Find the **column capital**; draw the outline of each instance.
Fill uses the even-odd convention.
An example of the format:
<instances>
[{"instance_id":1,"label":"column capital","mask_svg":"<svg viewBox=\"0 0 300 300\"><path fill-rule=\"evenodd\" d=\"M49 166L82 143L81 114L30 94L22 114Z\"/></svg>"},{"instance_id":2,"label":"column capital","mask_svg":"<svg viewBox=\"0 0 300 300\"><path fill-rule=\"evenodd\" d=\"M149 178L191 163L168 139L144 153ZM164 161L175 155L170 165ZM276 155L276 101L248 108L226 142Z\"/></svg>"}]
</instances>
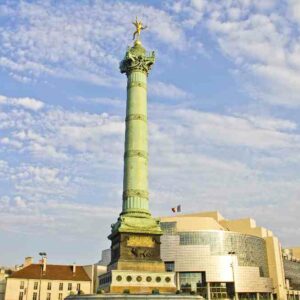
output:
<instances>
[{"instance_id":1,"label":"column capital","mask_svg":"<svg viewBox=\"0 0 300 300\"><path fill-rule=\"evenodd\" d=\"M151 69L151 68L155 61L155 55L154 51L147 53L145 49L143 47L140 41L135 41L134 46L132 47L128 47L124 58L120 63L120 72L122 73L126 73L127 75L133 71L140 71L146 73L148 76L148 74Z\"/></svg>"}]
</instances>

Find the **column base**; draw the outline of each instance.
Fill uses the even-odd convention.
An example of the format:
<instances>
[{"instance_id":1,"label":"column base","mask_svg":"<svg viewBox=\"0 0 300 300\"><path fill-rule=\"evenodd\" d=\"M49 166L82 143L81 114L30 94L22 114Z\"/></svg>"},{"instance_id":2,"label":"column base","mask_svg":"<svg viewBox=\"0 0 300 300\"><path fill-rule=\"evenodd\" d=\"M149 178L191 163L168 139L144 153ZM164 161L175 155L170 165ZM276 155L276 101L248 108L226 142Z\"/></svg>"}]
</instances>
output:
<instances>
[{"instance_id":1,"label":"column base","mask_svg":"<svg viewBox=\"0 0 300 300\"><path fill-rule=\"evenodd\" d=\"M99 288L104 290L106 292L111 293L122 294L126 293L131 294L151 294L156 292L159 293L176 293L175 277L175 273L171 272L160 272L138 271L114 270L100 276L99 279L100 284Z\"/></svg>"},{"instance_id":2,"label":"column base","mask_svg":"<svg viewBox=\"0 0 300 300\"><path fill-rule=\"evenodd\" d=\"M159 224L159 220L154 218L149 214L149 215L136 212L121 214L118 219L116 223L112 225L112 232L108 238L112 240L114 236L120 233L134 233L149 234L162 235L162 231Z\"/></svg>"}]
</instances>

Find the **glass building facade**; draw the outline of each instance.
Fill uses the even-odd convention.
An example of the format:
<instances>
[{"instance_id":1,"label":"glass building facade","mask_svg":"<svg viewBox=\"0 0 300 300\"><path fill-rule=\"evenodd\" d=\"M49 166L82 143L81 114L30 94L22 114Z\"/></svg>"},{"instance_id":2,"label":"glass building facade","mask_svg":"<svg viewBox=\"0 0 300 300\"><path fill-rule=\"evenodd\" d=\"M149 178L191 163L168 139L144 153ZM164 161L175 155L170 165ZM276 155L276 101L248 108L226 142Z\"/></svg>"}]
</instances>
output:
<instances>
[{"instance_id":1,"label":"glass building facade","mask_svg":"<svg viewBox=\"0 0 300 300\"><path fill-rule=\"evenodd\" d=\"M166 266L172 266L177 275L177 287L184 293L196 293L201 295L207 299L231 299L235 298L244 299L271 299L272 295L272 281L269 277L266 242L263 238L231 231L219 230L211 230L185 231L177 232L176 227L176 222L161 222L161 226L163 230L164 234L161 239L162 243L161 247L162 259L166 262Z\"/></svg>"},{"instance_id":2,"label":"glass building facade","mask_svg":"<svg viewBox=\"0 0 300 300\"><path fill-rule=\"evenodd\" d=\"M284 263L285 276L289 283L290 288L296 290L300 290L300 262L288 260L284 259L283 263Z\"/></svg>"},{"instance_id":3,"label":"glass building facade","mask_svg":"<svg viewBox=\"0 0 300 300\"><path fill-rule=\"evenodd\" d=\"M219 231L211 231L205 232L187 232L179 233L180 241L180 245L196 245L209 246L211 255L216 256L227 256L230 252L237 256L239 266L248 266L259 267L260 275L262 277L268 277L269 274L268 269L266 248L265 241L260 238L235 232Z\"/></svg>"}]
</instances>

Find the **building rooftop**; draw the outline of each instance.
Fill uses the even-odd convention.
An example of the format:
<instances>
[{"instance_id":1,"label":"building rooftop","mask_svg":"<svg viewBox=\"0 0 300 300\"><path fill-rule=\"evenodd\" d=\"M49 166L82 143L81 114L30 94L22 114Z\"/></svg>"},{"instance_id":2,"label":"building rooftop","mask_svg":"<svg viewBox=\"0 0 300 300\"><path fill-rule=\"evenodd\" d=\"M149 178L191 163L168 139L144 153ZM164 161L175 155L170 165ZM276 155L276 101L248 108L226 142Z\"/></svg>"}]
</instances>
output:
<instances>
[{"instance_id":1,"label":"building rooftop","mask_svg":"<svg viewBox=\"0 0 300 300\"><path fill-rule=\"evenodd\" d=\"M55 265L47 264L45 272L42 272L43 264L32 264L27 266L20 270L13 273L9 278L32 279L39 279L58 280L81 281L89 281L91 280L82 266L76 266L74 273L73 270L73 266L69 265Z\"/></svg>"},{"instance_id":2,"label":"building rooftop","mask_svg":"<svg viewBox=\"0 0 300 300\"><path fill-rule=\"evenodd\" d=\"M209 217L205 217L199 216L195 214L196 215L175 215L177 216L164 217L160 218L161 222L176 222L176 230L179 232L189 231L210 230L225 230L225 228L218 223L214 218Z\"/></svg>"},{"instance_id":3,"label":"building rooftop","mask_svg":"<svg viewBox=\"0 0 300 300\"><path fill-rule=\"evenodd\" d=\"M210 230L218 230L238 232L244 234L256 236L262 238L273 237L273 232L263 227L257 226L255 221L251 218L247 218L230 220L226 219L217 211L209 211L207 212L200 212L188 214L177 214L167 217L161 217L160 220L162 222L176 222L176 231L179 232L191 231ZM298 253L296 248L292 253Z\"/></svg>"}]
</instances>

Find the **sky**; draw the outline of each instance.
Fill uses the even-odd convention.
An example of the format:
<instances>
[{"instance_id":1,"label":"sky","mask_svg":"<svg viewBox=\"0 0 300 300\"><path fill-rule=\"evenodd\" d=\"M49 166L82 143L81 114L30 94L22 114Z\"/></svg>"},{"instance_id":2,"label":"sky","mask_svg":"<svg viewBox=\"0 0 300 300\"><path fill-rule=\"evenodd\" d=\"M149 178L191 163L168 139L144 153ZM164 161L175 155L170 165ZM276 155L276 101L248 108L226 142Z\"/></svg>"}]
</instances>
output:
<instances>
[{"instance_id":1,"label":"sky","mask_svg":"<svg viewBox=\"0 0 300 300\"><path fill-rule=\"evenodd\" d=\"M149 162L150 207L154 216L171 215L171 207L181 204L183 213L217 210L227 219L254 218L258 225L271 229L285 247L300 245L300 129L300 2L296 0L165 0L161 1L63 0L0 0L0 242L1 248L0 265L21 264L25 256L33 256L37 261L39 252L47 252L49 263L68 263L89 264L100 260L102 250L109 247L110 225L116 221L121 209L126 95L126 76L119 73L119 63L124 56L127 46L132 45L133 21L138 15L148 27L142 34L143 45L149 51L155 50L156 62L148 78Z\"/></svg>"}]
</instances>

